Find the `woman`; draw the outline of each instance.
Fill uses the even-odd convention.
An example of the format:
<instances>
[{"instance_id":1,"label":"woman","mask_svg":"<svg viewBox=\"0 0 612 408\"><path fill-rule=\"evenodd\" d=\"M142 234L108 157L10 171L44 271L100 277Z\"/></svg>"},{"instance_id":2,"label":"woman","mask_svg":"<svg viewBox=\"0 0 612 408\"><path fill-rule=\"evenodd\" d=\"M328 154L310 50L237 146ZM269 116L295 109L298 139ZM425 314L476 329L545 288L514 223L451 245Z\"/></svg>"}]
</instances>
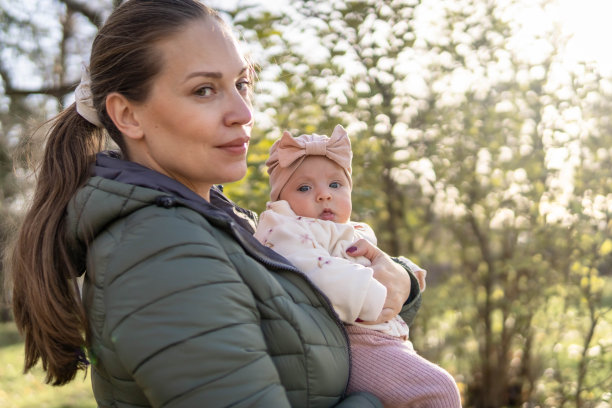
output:
<instances>
[{"instance_id":1,"label":"woman","mask_svg":"<svg viewBox=\"0 0 612 408\"><path fill-rule=\"evenodd\" d=\"M15 319L26 340L26 371L41 360L49 382L61 386L87 365L84 348L91 362L94 394L100 407L162 406L167 407L232 406L286 407L380 406L375 397L364 393L344 396L349 374L349 356L345 331L326 298L298 270L252 237L255 216L226 199L215 184L240 180L246 173L246 152L253 122L250 95L253 70L239 50L231 31L214 12L195 0L129 0L114 11L93 42L89 68L76 92L77 102L58 115L48 137L32 205L27 213L10 260L14 281L13 298ZM387 257L378 256L373 268L389 292L386 307L413 314L421 298L414 278ZM104 145L105 131L119 147L122 153L98 153ZM379 251L360 241L355 256ZM82 298L74 281L84 273Z\"/></svg>"}]
</instances>

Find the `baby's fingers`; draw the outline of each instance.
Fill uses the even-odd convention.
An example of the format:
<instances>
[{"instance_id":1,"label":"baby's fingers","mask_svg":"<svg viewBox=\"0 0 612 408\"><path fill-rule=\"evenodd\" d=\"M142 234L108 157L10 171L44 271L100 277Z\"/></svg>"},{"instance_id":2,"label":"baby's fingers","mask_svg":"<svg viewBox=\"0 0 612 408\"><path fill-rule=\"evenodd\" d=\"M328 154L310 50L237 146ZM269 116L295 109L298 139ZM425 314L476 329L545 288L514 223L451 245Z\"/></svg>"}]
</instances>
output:
<instances>
[{"instance_id":1,"label":"baby's fingers","mask_svg":"<svg viewBox=\"0 0 612 408\"><path fill-rule=\"evenodd\" d=\"M390 308L384 308L381 313L377 321L381 323L386 322L394 318L394 317L399 313Z\"/></svg>"},{"instance_id":2,"label":"baby's fingers","mask_svg":"<svg viewBox=\"0 0 612 408\"><path fill-rule=\"evenodd\" d=\"M362 324L371 325L380 324L388 321L395 317L398 313L393 310L394 309L388 308L383 308L383 309L378 317L375 321L363 321L357 320Z\"/></svg>"}]
</instances>

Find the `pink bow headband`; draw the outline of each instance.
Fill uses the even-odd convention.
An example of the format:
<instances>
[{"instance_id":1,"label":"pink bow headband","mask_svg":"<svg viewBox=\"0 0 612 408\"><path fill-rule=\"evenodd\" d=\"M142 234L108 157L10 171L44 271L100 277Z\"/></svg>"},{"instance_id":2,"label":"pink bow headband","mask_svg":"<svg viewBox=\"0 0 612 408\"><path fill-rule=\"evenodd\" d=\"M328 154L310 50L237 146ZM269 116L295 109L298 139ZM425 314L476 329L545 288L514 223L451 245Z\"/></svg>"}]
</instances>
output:
<instances>
[{"instance_id":1,"label":"pink bow headband","mask_svg":"<svg viewBox=\"0 0 612 408\"><path fill-rule=\"evenodd\" d=\"M316 134L308 135L303 135L293 138L289 132L285 131L280 139L273 144L270 150L270 157L266 162L271 190L270 197L272 201L277 201L283 188L307 156L324 156L338 164L345 172L350 183L352 183L351 175L352 171L351 165L352 155L351 147L347 132L341 125L337 125L330 137Z\"/></svg>"}]
</instances>

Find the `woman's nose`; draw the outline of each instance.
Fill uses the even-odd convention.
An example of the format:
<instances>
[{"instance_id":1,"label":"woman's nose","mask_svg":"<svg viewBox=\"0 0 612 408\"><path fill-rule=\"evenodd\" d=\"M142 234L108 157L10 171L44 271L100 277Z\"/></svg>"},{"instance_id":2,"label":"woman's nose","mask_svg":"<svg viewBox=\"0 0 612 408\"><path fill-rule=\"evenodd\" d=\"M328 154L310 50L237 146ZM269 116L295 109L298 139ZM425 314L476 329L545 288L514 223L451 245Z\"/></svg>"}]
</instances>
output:
<instances>
[{"instance_id":1,"label":"woman's nose","mask_svg":"<svg viewBox=\"0 0 612 408\"><path fill-rule=\"evenodd\" d=\"M235 92L230 93L230 96L227 101L228 105L225 115L225 122L226 126L240 125L241 126L248 125L253 123L253 115L251 102L249 97L242 94L236 90Z\"/></svg>"}]
</instances>

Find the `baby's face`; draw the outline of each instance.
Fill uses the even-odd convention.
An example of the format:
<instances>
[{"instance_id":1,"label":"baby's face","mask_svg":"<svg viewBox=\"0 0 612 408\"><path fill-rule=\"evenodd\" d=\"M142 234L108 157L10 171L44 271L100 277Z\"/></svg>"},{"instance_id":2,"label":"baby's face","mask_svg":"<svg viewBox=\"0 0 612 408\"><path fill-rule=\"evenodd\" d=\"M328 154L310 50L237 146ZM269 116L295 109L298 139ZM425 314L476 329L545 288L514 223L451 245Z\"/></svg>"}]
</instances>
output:
<instances>
[{"instance_id":1,"label":"baby's face","mask_svg":"<svg viewBox=\"0 0 612 408\"><path fill-rule=\"evenodd\" d=\"M308 156L293 174L282 190L279 198L288 202L294 212L298 215L307 217L333 221L339 223L345 223L349 221L352 209L350 183L343 169L333 161L322 156Z\"/></svg>"}]
</instances>

